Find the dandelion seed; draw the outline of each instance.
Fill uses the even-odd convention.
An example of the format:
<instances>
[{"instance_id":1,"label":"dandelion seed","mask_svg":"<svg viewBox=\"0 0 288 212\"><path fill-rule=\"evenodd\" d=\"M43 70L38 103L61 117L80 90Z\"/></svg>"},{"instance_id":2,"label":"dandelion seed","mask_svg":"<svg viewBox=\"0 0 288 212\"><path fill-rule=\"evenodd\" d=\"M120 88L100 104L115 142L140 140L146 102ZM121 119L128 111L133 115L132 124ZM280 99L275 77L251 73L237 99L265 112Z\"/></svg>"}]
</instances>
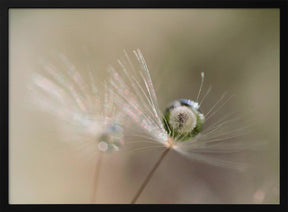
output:
<instances>
[{"instance_id":1,"label":"dandelion seed","mask_svg":"<svg viewBox=\"0 0 288 212\"><path fill-rule=\"evenodd\" d=\"M150 139L163 145L166 149L155 164L142 184L131 202L132 204L136 202L150 180L152 176L169 151L173 150L189 158L207 163L211 165L233 168L241 171L246 168L245 164L229 161L206 155L202 155L202 153L229 153L239 151L247 150L252 146L251 143L245 142L238 143L226 142L235 136L241 136L235 133L238 129L229 128L231 124L227 127L225 120L220 121L207 131L204 126L206 121L218 112L229 101L231 97L226 98L226 94L221 97L211 108L206 114L200 111L200 106L212 88L210 87L201 101L200 98L204 80L204 72L201 73L201 83L199 91L195 101L187 99L180 99L175 101L167 107L163 115L159 108L156 95L147 65L140 50L138 49L133 51L134 55L137 59L137 63L133 64L132 60L128 55L126 51L124 51L125 58L122 60L118 60L119 68L110 67L108 71L110 75L109 81L115 102L132 121L132 123L138 125L147 135Z\"/></svg>"},{"instance_id":2,"label":"dandelion seed","mask_svg":"<svg viewBox=\"0 0 288 212\"><path fill-rule=\"evenodd\" d=\"M40 109L53 115L59 122L61 131L63 136L62 139L68 143L79 149L82 145L78 145L82 142L87 143L86 149L90 148L92 152L98 151L98 160L96 163L93 189L92 202L96 201L96 194L101 163L102 154L118 151L124 146L122 121L122 117L113 101L112 93L108 89L106 84L104 84L104 92L102 96L100 94L91 70L88 71L89 79L85 80L84 74L81 74L76 68L64 55L60 54L59 57L64 66L63 70L60 66L55 66L44 61L43 65L44 69L40 72L33 75L32 82L28 87L31 99L34 104L35 108Z\"/></svg>"}]
</instances>

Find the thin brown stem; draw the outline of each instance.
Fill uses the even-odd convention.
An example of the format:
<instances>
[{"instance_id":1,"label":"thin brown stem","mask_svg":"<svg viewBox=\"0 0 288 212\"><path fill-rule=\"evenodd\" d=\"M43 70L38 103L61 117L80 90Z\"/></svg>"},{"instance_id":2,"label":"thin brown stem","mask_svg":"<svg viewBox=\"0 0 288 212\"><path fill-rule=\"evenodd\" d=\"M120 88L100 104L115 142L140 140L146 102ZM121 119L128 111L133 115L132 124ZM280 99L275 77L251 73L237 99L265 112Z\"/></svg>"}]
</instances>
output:
<instances>
[{"instance_id":1,"label":"thin brown stem","mask_svg":"<svg viewBox=\"0 0 288 212\"><path fill-rule=\"evenodd\" d=\"M150 172L145 179L138 191L131 202L131 204L134 204L137 200L138 198L141 194L150 180L156 170L160 164L163 159L169 151L172 148L168 147L161 155L157 162L155 164Z\"/></svg>"},{"instance_id":2,"label":"thin brown stem","mask_svg":"<svg viewBox=\"0 0 288 212\"><path fill-rule=\"evenodd\" d=\"M98 185L98 181L100 173L100 170L102 158L103 157L102 154L104 153L100 153L99 156L98 160L97 160L95 169L94 178L93 187L92 187L93 189L91 201L92 203L96 202L97 191Z\"/></svg>"}]
</instances>

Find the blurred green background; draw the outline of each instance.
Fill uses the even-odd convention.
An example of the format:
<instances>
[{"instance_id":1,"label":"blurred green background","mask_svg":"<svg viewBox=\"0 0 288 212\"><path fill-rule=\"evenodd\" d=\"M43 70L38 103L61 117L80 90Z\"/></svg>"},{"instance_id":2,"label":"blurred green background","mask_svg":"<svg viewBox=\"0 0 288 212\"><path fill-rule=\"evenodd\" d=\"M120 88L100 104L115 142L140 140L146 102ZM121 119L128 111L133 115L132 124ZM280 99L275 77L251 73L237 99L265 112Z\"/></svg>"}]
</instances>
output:
<instances>
[{"instance_id":1,"label":"blurred green background","mask_svg":"<svg viewBox=\"0 0 288 212\"><path fill-rule=\"evenodd\" d=\"M195 99L200 85L200 73L205 72L204 92L211 84L213 88L202 109L206 112L225 91L236 96L227 110L236 110L250 116L257 123L253 137L270 141L268 150L254 157L257 169L250 172L240 174L234 171L215 167L187 160L175 153L169 154L157 171L137 203L279 203L279 9L273 9L9 9L9 200L11 204L40 203L90 203L93 176L97 153L79 157L74 151L61 141L61 136L57 132L54 119L47 114L40 113L30 109L26 88L31 79L32 72L39 71L38 59L59 52L64 54L84 72L88 63L94 67L99 82L106 78L107 64L114 64L118 58L123 56L123 49L129 51L140 48L149 67L161 109L175 99L184 98ZM101 172L97 203L129 203L146 175L159 156L160 151L154 150L130 154L118 153L105 156Z\"/></svg>"}]
</instances>

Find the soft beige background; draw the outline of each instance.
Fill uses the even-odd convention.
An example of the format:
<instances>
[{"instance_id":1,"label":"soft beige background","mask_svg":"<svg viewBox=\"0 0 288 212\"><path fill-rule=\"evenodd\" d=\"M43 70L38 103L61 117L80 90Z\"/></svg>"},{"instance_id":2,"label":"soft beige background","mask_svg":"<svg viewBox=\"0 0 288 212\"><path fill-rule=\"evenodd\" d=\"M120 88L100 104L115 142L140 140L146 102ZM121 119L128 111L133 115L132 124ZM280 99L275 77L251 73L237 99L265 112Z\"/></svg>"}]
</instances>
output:
<instances>
[{"instance_id":1,"label":"soft beige background","mask_svg":"<svg viewBox=\"0 0 288 212\"><path fill-rule=\"evenodd\" d=\"M26 88L34 71L39 71L38 59L59 51L69 57L72 61L85 69L88 62L94 65L99 81L105 78L105 71L108 64L115 63L116 59L122 56L122 49L130 51L137 48L141 49L148 64L157 92L161 109L172 100L179 98L196 98L199 86L200 72L206 72L206 90L209 85L213 85L213 91L202 110L207 110L225 90L236 96L230 108L248 114L256 121L255 138L269 140L269 150L254 156L256 167L254 171L240 174L234 171L215 167L187 160L173 152L168 155L139 199L139 203L279 203L279 10L275 9L145 9L122 10L118 9L11 9L9 13L9 114L9 200L11 204L40 203L90 203L94 167L97 159L97 153L82 155L62 141L53 118L30 108ZM101 171L97 203L129 203L143 179L161 152L154 150L132 154L118 153L105 156Z\"/></svg>"}]
</instances>

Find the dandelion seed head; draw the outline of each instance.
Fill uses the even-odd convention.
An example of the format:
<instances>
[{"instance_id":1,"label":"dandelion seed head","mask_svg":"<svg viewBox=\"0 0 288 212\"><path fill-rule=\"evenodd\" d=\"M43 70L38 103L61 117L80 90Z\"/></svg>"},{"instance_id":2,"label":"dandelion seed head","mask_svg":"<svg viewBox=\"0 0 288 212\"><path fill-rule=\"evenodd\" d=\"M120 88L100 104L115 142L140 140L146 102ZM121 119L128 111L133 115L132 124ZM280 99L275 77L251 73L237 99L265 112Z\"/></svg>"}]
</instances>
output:
<instances>
[{"instance_id":1,"label":"dandelion seed head","mask_svg":"<svg viewBox=\"0 0 288 212\"><path fill-rule=\"evenodd\" d=\"M194 129L196 125L196 117L192 110L184 106L179 106L181 107L177 107L171 111L170 116L169 123L172 129L175 130L175 129L182 133L188 133Z\"/></svg>"}]
</instances>

